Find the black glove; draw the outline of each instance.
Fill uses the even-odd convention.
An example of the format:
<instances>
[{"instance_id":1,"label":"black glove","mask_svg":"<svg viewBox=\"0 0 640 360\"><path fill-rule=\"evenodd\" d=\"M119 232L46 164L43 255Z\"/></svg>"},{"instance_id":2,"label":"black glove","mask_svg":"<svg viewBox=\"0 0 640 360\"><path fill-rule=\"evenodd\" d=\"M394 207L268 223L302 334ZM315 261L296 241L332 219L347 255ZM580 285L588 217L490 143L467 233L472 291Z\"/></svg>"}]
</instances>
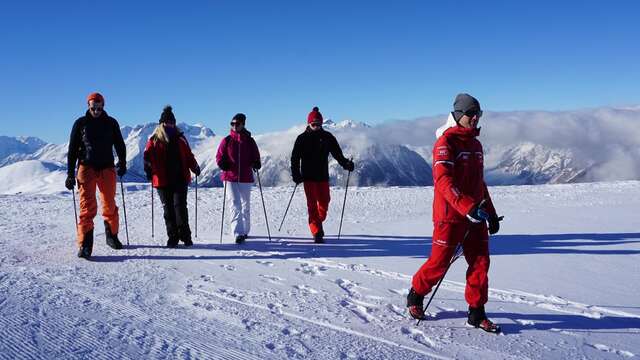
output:
<instances>
[{"instance_id":1,"label":"black glove","mask_svg":"<svg viewBox=\"0 0 640 360\"><path fill-rule=\"evenodd\" d=\"M348 171L350 172L354 171L355 166L353 161L352 160L348 160L344 165L343 168Z\"/></svg>"},{"instance_id":2,"label":"black glove","mask_svg":"<svg viewBox=\"0 0 640 360\"><path fill-rule=\"evenodd\" d=\"M147 180L151 180L152 178L152 168L145 163L144 168L144 170L146 177Z\"/></svg>"},{"instance_id":3,"label":"black glove","mask_svg":"<svg viewBox=\"0 0 640 360\"><path fill-rule=\"evenodd\" d=\"M218 164L219 168L224 171L227 171L231 169L231 165L229 161L224 157L223 157Z\"/></svg>"},{"instance_id":4,"label":"black glove","mask_svg":"<svg viewBox=\"0 0 640 360\"><path fill-rule=\"evenodd\" d=\"M297 184L299 184L303 182L303 178L301 174L296 173L292 175L293 181Z\"/></svg>"},{"instance_id":5,"label":"black glove","mask_svg":"<svg viewBox=\"0 0 640 360\"><path fill-rule=\"evenodd\" d=\"M193 171L196 176L200 176L201 172L201 169L199 165L197 165L195 169Z\"/></svg>"},{"instance_id":6,"label":"black glove","mask_svg":"<svg viewBox=\"0 0 640 360\"><path fill-rule=\"evenodd\" d=\"M258 170L261 168L261 162L259 161L257 161L252 164L252 168L257 171Z\"/></svg>"},{"instance_id":7,"label":"black glove","mask_svg":"<svg viewBox=\"0 0 640 360\"><path fill-rule=\"evenodd\" d=\"M482 207L485 201L486 200L484 200L472 208L471 211L465 216L473 223L480 223L487 220L490 216L489 215Z\"/></svg>"},{"instance_id":8,"label":"black glove","mask_svg":"<svg viewBox=\"0 0 640 360\"><path fill-rule=\"evenodd\" d=\"M126 162L122 161L119 161L117 165L117 175L120 177L124 176L126 174L127 170Z\"/></svg>"},{"instance_id":9,"label":"black glove","mask_svg":"<svg viewBox=\"0 0 640 360\"><path fill-rule=\"evenodd\" d=\"M74 175L71 175L70 173L65 181L65 186L68 190L72 190L75 186L76 182Z\"/></svg>"},{"instance_id":10,"label":"black glove","mask_svg":"<svg viewBox=\"0 0 640 360\"><path fill-rule=\"evenodd\" d=\"M491 235L495 234L499 231L500 227L500 220L503 218L495 216L492 216L488 218L488 224L489 232Z\"/></svg>"}]
</instances>

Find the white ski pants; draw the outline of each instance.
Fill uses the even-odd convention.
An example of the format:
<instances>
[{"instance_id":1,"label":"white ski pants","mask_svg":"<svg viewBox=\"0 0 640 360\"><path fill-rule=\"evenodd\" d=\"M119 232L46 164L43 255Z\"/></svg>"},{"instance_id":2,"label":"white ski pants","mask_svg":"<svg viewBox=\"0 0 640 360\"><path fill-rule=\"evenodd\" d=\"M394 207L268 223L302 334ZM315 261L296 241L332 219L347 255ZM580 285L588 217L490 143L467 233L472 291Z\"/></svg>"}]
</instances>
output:
<instances>
[{"instance_id":1,"label":"white ski pants","mask_svg":"<svg viewBox=\"0 0 640 360\"><path fill-rule=\"evenodd\" d=\"M231 227L235 236L242 235L248 235L250 231L250 204L251 190L253 186L253 183L227 182L227 186L229 191L229 198L228 198L232 205L230 210L231 214Z\"/></svg>"}]
</instances>

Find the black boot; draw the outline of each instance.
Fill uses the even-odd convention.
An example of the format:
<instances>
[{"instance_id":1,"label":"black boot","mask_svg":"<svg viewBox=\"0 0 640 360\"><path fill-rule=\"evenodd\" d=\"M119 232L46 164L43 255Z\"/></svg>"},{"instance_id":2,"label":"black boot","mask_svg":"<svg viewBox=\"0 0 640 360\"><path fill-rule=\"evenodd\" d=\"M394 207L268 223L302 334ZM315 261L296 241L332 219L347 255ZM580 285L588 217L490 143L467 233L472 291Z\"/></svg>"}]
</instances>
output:
<instances>
[{"instance_id":1,"label":"black boot","mask_svg":"<svg viewBox=\"0 0 640 360\"><path fill-rule=\"evenodd\" d=\"M83 238L82 245L79 249L77 256L81 258L89 259L91 257L93 244L93 229L92 229L88 231L88 232L84 234Z\"/></svg>"},{"instance_id":2,"label":"black boot","mask_svg":"<svg viewBox=\"0 0 640 360\"><path fill-rule=\"evenodd\" d=\"M484 306L477 307L475 308L470 306L468 313L468 319L467 323L471 326L482 329L487 332L494 333L500 333L501 330L500 327L487 318L485 311Z\"/></svg>"},{"instance_id":3,"label":"black boot","mask_svg":"<svg viewBox=\"0 0 640 360\"><path fill-rule=\"evenodd\" d=\"M189 226L187 225L188 226L183 226L179 227L178 232L179 239L183 242L186 247L189 247L193 245L192 239L191 236L191 232Z\"/></svg>"},{"instance_id":4,"label":"black boot","mask_svg":"<svg viewBox=\"0 0 640 360\"><path fill-rule=\"evenodd\" d=\"M174 228L176 227L168 227L167 232L168 237L167 246L169 248L173 248L177 247L180 237L179 239L178 231Z\"/></svg>"},{"instance_id":5,"label":"black boot","mask_svg":"<svg viewBox=\"0 0 640 360\"><path fill-rule=\"evenodd\" d=\"M322 228L315 234L314 235L314 242L317 243L324 243L324 232Z\"/></svg>"},{"instance_id":6,"label":"black boot","mask_svg":"<svg viewBox=\"0 0 640 360\"><path fill-rule=\"evenodd\" d=\"M180 239L176 236L172 237L169 237L168 241L166 246L169 248L176 248L178 244L179 240Z\"/></svg>"},{"instance_id":7,"label":"black boot","mask_svg":"<svg viewBox=\"0 0 640 360\"><path fill-rule=\"evenodd\" d=\"M245 242L246 238L246 236L244 235L237 235L235 239L236 244L241 244Z\"/></svg>"},{"instance_id":8,"label":"black boot","mask_svg":"<svg viewBox=\"0 0 640 360\"><path fill-rule=\"evenodd\" d=\"M117 234L113 234L111 231L110 227L106 221L104 221L105 228L106 244L110 247L117 250L122 249L123 247L122 243L118 240Z\"/></svg>"},{"instance_id":9,"label":"black boot","mask_svg":"<svg viewBox=\"0 0 640 360\"><path fill-rule=\"evenodd\" d=\"M413 288L411 288L407 297L407 306L410 316L415 319L420 320L425 320L426 316L424 312L424 304L423 306L424 295L417 294Z\"/></svg>"}]
</instances>

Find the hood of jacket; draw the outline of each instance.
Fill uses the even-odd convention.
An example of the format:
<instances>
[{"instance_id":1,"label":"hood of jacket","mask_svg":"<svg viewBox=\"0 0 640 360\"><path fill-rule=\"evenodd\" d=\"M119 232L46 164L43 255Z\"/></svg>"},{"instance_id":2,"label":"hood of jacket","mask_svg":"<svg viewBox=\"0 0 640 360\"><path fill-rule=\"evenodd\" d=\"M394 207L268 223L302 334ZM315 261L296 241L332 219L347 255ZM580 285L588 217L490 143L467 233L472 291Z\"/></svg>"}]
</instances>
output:
<instances>
[{"instance_id":1,"label":"hood of jacket","mask_svg":"<svg viewBox=\"0 0 640 360\"><path fill-rule=\"evenodd\" d=\"M452 113L449 113L448 117L445 123L437 129L435 133L436 135L436 140L446 133L444 132L450 133L454 133L461 136L472 136L474 137L479 136L481 128L465 128L458 125L454 118Z\"/></svg>"}]
</instances>

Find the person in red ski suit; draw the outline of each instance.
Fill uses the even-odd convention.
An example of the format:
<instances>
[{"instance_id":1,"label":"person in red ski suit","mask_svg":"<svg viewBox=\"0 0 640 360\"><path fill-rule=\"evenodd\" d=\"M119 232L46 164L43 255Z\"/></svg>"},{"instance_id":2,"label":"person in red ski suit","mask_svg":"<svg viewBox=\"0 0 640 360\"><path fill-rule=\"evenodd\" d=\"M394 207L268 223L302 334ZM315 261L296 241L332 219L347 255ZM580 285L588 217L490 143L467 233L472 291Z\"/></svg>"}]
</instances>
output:
<instances>
[{"instance_id":1,"label":"person in red ski suit","mask_svg":"<svg viewBox=\"0 0 640 360\"><path fill-rule=\"evenodd\" d=\"M304 188L307 201L309 227L316 243L324 243L324 233L322 223L326 219L330 198L328 164L328 155L331 154L346 171L354 171L354 162L345 158L337 141L333 135L322 128L323 118L317 106L308 114L307 121L308 125L305 131L297 137L291 156L291 169L293 181L297 184L304 182Z\"/></svg>"},{"instance_id":2,"label":"person in red ski suit","mask_svg":"<svg viewBox=\"0 0 640 360\"><path fill-rule=\"evenodd\" d=\"M469 305L468 324L490 332L499 332L499 327L491 322L485 314L484 306L488 299L489 244L487 232L494 235L499 229L499 220L483 178L483 148L477 137L481 131L477 126L482 113L478 100L467 94L459 94L454 101L454 111L450 113L446 124L436 132L437 140L433 148L433 162L432 166L434 183L433 218L434 227L432 241L431 255L412 278L412 287L407 298L407 304L410 315L417 319L425 319L423 299L444 275L459 243L461 243L464 256L468 264L466 275L465 299Z\"/></svg>"}]
</instances>

